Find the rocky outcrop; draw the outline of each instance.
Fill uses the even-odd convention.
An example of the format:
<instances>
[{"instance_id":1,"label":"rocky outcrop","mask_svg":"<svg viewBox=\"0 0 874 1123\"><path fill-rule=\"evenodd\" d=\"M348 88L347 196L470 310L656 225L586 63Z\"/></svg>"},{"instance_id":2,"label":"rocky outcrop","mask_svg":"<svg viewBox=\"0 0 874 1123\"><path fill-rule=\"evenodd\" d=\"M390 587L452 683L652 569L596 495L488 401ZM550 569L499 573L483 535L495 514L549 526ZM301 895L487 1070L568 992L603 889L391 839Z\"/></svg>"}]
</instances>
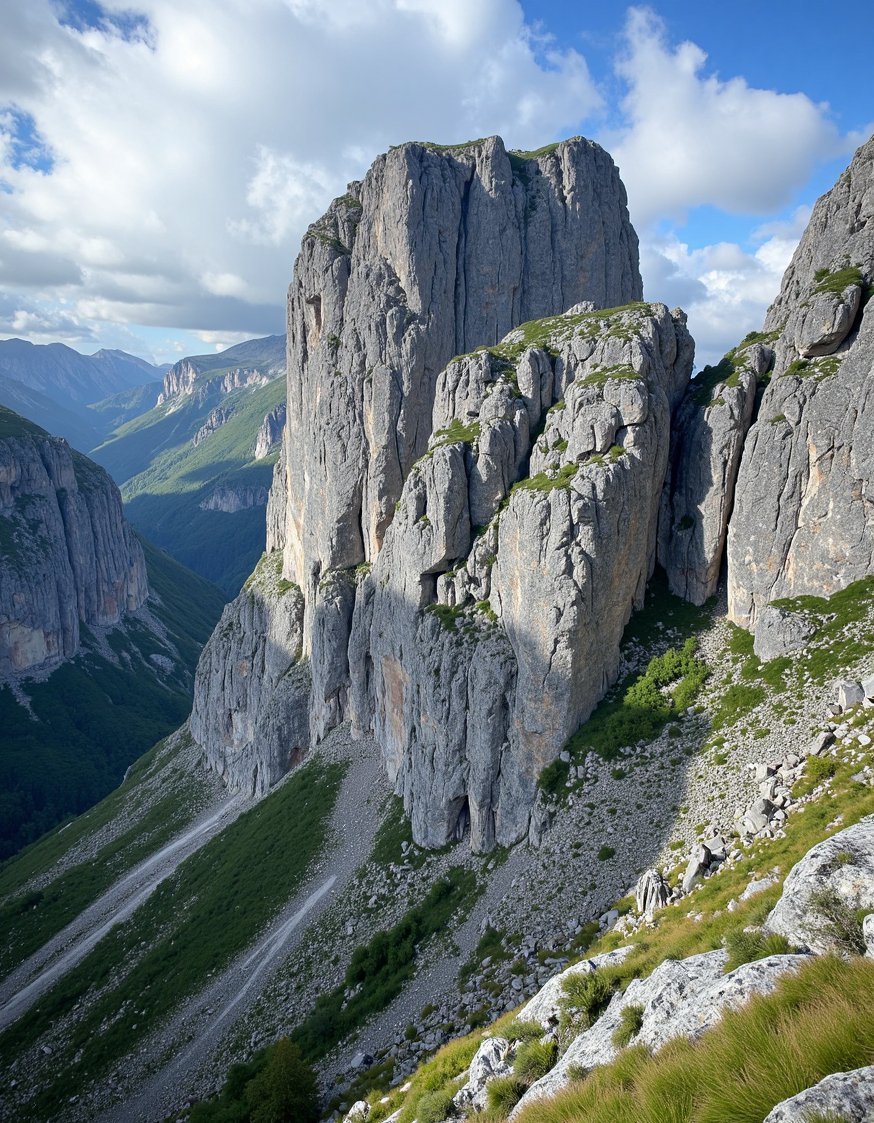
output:
<instances>
[{"instance_id":1,"label":"rocky outcrop","mask_svg":"<svg viewBox=\"0 0 874 1123\"><path fill-rule=\"evenodd\" d=\"M287 498L286 485L287 477L285 443L281 442L279 452L279 458L274 467L273 477L267 500L266 524L266 552L283 551L285 543L285 527Z\"/></svg>"},{"instance_id":2,"label":"rocky outcrop","mask_svg":"<svg viewBox=\"0 0 874 1123\"><path fill-rule=\"evenodd\" d=\"M281 445L286 416L286 405L283 401L267 414L266 414L257 434L254 451L254 456L256 460L264 458L276 450Z\"/></svg>"},{"instance_id":3,"label":"rocky outcrop","mask_svg":"<svg viewBox=\"0 0 874 1123\"><path fill-rule=\"evenodd\" d=\"M864 954L865 946L860 922L856 915L858 910L874 911L874 816L868 816L855 825L836 834L814 847L793 867L785 881L781 898L766 920L767 929L785 936L796 945L809 947L816 952L840 951Z\"/></svg>"},{"instance_id":4,"label":"rocky outcrop","mask_svg":"<svg viewBox=\"0 0 874 1123\"><path fill-rule=\"evenodd\" d=\"M740 1007L753 996L772 993L783 974L797 970L805 961L805 957L792 955L773 956L743 965L725 974L727 956L723 950L662 962L646 979L632 981L623 993L614 996L607 1009L590 1028L575 1038L553 1069L529 1088L509 1117L514 1120L533 1101L552 1095L568 1085L574 1072L610 1063L621 1049L613 1039L622 1022L622 1011L628 1007L640 1008L639 1028L634 1038L634 1045L643 1045L655 1053L676 1036L696 1039L721 1020L725 1010Z\"/></svg>"},{"instance_id":5,"label":"rocky outcrop","mask_svg":"<svg viewBox=\"0 0 874 1123\"><path fill-rule=\"evenodd\" d=\"M758 377L765 374L773 358L772 352L759 345L738 348L714 368L705 368L690 384L674 420L669 474L664 488L659 536L659 560L666 572L671 591L699 606L715 593L718 584L743 443L752 418Z\"/></svg>"},{"instance_id":6,"label":"rocky outcrop","mask_svg":"<svg viewBox=\"0 0 874 1123\"><path fill-rule=\"evenodd\" d=\"M776 1105L765 1119L763 1123L810 1123L811 1119L831 1119L840 1120L844 1123L869 1123L874 1117L874 1065L848 1072L839 1072L828 1076L812 1087Z\"/></svg>"},{"instance_id":7,"label":"rocky outcrop","mask_svg":"<svg viewBox=\"0 0 874 1123\"><path fill-rule=\"evenodd\" d=\"M268 508L268 545L284 549L284 577L298 584L304 597L303 655L310 660L312 683L310 734L315 743L336 723L354 715L360 726L383 723L368 669L378 664L387 690L420 667L395 667L370 650L370 607L377 607L367 568L375 564L413 464L426 453L433 430L463 419L447 399L435 401L439 373L452 356L482 345L494 346L517 324L560 312L584 299L598 306L620 306L641 296L636 237L628 220L625 193L610 157L596 145L578 138L531 155L508 153L498 137L449 149L411 143L389 151L310 229L304 239L289 292L288 393L284 451ZM464 560L470 549L471 523L488 523L512 483L527 466L532 425L572 380L566 357L553 370L549 356L534 349L520 369L519 393L507 384L483 410L483 440L471 481L468 520L448 532L446 560ZM461 739L482 764L469 785L479 790L492 783L503 742L503 720L514 694L518 657L506 630L481 638L483 689L500 716L491 732L487 720L448 747L453 764L418 803L417 838L442 839L464 827L467 759ZM520 758L531 749L516 797L509 773L503 782L504 838L525 833L537 770L556 752L563 728L593 704L616 668L591 668L569 702L559 701L546 736L526 730L513 750ZM631 593L619 579L610 636L640 594L655 550L649 508L641 501L639 539L628 564ZM616 404L602 403L605 420L593 442L581 432L567 468L623 425L623 408L644 429L636 410L649 408L651 394L630 389ZM662 473L667 454L668 387L652 384L657 417L645 431L660 429L653 465ZM388 766L400 789L428 778L400 770L402 734L385 746ZM434 600L442 560L434 558L415 601L417 610ZM538 518L536 498L516 497L507 527ZM485 817L476 835L484 844L495 836L490 814L498 794L475 798ZM674 351L662 361L662 374L676 362L677 333L668 316L664 338L648 342ZM514 595L508 559L501 619L520 617L522 606L510 607ZM572 518L568 491L562 486L555 526ZM464 452L437 456L428 470L441 471L446 456L463 463ZM644 487L636 468L640 447L629 457L635 489ZM522 691L534 692L528 661L523 660ZM474 550L485 557L498 525ZM388 722L403 730L411 718L391 713ZM525 379L538 381L537 398L521 388ZM439 616L427 612L421 621L439 630ZM544 451L534 473L552 470ZM350 663L364 679L353 685ZM609 479L619 470L611 462L604 470ZM593 496L601 487L593 478L587 487Z\"/></svg>"},{"instance_id":8,"label":"rocky outcrop","mask_svg":"<svg viewBox=\"0 0 874 1123\"><path fill-rule=\"evenodd\" d=\"M864 301L874 274L874 138L861 148L834 188L819 200L764 325L765 337L775 352L774 371L744 448L728 538L728 603L731 620L754 629L760 608L772 600L803 595L827 596L874 571L874 449L870 437L874 423L874 304Z\"/></svg>"},{"instance_id":9,"label":"rocky outcrop","mask_svg":"<svg viewBox=\"0 0 874 1123\"><path fill-rule=\"evenodd\" d=\"M80 625L111 626L142 606L149 592L143 550L124 517L118 489L104 470L74 450L61 438L56 438L0 406L0 550L3 579L0 588L0 679L30 671L48 669L75 655L79 649Z\"/></svg>"},{"instance_id":10,"label":"rocky outcrop","mask_svg":"<svg viewBox=\"0 0 874 1123\"><path fill-rule=\"evenodd\" d=\"M264 486L234 486L222 485L215 488L199 505L201 509L232 513L258 506L266 506L268 499L268 488Z\"/></svg>"},{"instance_id":11,"label":"rocky outcrop","mask_svg":"<svg viewBox=\"0 0 874 1123\"><path fill-rule=\"evenodd\" d=\"M171 399L183 396L191 393L199 374L198 368L193 364L191 360L186 358L176 363L164 374L163 387L157 398L156 406L160 406Z\"/></svg>"},{"instance_id":12,"label":"rocky outcrop","mask_svg":"<svg viewBox=\"0 0 874 1123\"><path fill-rule=\"evenodd\" d=\"M196 447L205 439L224 425L230 419L234 412L232 407L230 408L220 406L213 409L209 414L205 422L197 431L192 439L192 443Z\"/></svg>"},{"instance_id":13,"label":"rocky outcrop","mask_svg":"<svg viewBox=\"0 0 874 1123\"><path fill-rule=\"evenodd\" d=\"M553 760L617 675L621 635L634 607L639 606L654 564L661 485L667 468L671 413L688 381L693 351L684 316L659 305L640 305L608 314L581 308L510 334L499 347L456 360L437 379L430 447L409 472L395 516L372 570L361 578L351 623L337 606L350 635L351 708L355 728L372 730L383 749L388 774L403 797L417 843L437 847L469 828L473 848L518 842L528 831L539 772Z\"/></svg>"},{"instance_id":14,"label":"rocky outcrop","mask_svg":"<svg viewBox=\"0 0 874 1123\"><path fill-rule=\"evenodd\" d=\"M198 665L190 727L195 741L203 748L207 765L222 776L231 790L261 795L282 776L308 746L309 668L299 661L302 647L303 599L299 589L280 577L281 557L277 553L265 555L237 598L226 606L218 626L205 647Z\"/></svg>"}]
</instances>

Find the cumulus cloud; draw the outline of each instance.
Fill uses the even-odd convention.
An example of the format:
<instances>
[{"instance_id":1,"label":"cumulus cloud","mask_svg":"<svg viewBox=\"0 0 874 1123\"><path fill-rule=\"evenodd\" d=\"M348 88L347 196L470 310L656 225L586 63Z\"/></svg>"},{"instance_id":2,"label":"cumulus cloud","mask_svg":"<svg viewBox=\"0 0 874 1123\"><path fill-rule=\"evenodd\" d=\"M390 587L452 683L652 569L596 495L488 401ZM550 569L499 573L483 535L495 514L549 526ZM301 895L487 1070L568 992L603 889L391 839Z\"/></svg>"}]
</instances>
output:
<instances>
[{"instance_id":1,"label":"cumulus cloud","mask_svg":"<svg viewBox=\"0 0 874 1123\"><path fill-rule=\"evenodd\" d=\"M583 57L531 31L516 0L376 0L364 5L355 0L218 0L138 0L132 19L129 0L104 0L97 26L61 16L54 0L29 0L7 16L0 50L0 191L0 283L19 283L55 287L80 318L243 332L282 330L284 295L299 240L307 224L389 144L404 139L460 140L500 131L510 144L526 148L559 136L600 103Z\"/></svg>"},{"instance_id":2,"label":"cumulus cloud","mask_svg":"<svg viewBox=\"0 0 874 1123\"><path fill-rule=\"evenodd\" d=\"M690 209L705 203L735 214L767 214L786 206L820 162L852 151L854 138L842 137L829 114L828 105L816 103L802 93L787 93L753 88L740 76L725 80L706 70L707 54L691 41L671 46L663 22L648 8L629 10L624 49L616 66L628 89L622 106L627 122L612 135L612 148L629 192L634 220L643 227L657 218L682 218Z\"/></svg>"}]
</instances>

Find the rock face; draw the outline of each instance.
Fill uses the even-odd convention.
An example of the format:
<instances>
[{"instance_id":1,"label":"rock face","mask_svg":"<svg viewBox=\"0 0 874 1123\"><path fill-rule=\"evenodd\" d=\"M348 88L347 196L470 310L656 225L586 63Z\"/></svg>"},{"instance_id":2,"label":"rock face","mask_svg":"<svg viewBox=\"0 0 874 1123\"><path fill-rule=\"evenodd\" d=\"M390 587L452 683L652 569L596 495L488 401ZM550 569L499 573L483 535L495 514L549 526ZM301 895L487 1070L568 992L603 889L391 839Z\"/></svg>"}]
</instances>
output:
<instances>
[{"instance_id":1,"label":"rock face","mask_svg":"<svg viewBox=\"0 0 874 1123\"><path fill-rule=\"evenodd\" d=\"M266 506L268 499L268 489L264 487L248 486L244 487L220 486L214 489L207 498L198 505L204 510L213 510L232 513L258 506Z\"/></svg>"},{"instance_id":2,"label":"rock face","mask_svg":"<svg viewBox=\"0 0 874 1123\"><path fill-rule=\"evenodd\" d=\"M834 188L817 202L807 229L784 277L780 294L770 310L763 328L775 354L774 373L744 447L728 538L728 602L730 618L744 627L754 628L760 608L771 600L802 595L826 596L874 572L874 443L874 304L862 300L874 273L874 142L864 144Z\"/></svg>"},{"instance_id":3,"label":"rock face","mask_svg":"<svg viewBox=\"0 0 874 1123\"><path fill-rule=\"evenodd\" d=\"M874 1065L848 1072L834 1073L808 1089L776 1105L765 1119L763 1123L809 1123L811 1118L836 1118L848 1123L869 1123L874 1117Z\"/></svg>"},{"instance_id":4,"label":"rock face","mask_svg":"<svg viewBox=\"0 0 874 1123\"><path fill-rule=\"evenodd\" d=\"M309 676L307 664L298 662L302 646L303 600L298 588L280 577L281 555L267 554L238 597L225 608L219 624L204 649L198 665L190 725L193 738L203 748L208 766L221 775L231 790L261 795L278 780L307 747Z\"/></svg>"},{"instance_id":5,"label":"rock face","mask_svg":"<svg viewBox=\"0 0 874 1123\"><path fill-rule=\"evenodd\" d=\"M284 577L299 586L303 596L302 654L311 669L310 738L315 743L340 720L386 731L386 764L414 814L418 841L444 841L476 816L476 845L525 834L538 770L556 754L571 725L593 705L615 673L617 636L642 590L654 558L657 503L645 472L665 473L670 412L691 365L691 345L682 323L662 309L649 316L641 338L615 338L595 352L600 321L562 357L514 344L515 358L527 350L516 384L493 375L485 352L440 374L453 355L496 344L520 323L560 313L584 299L594 306L620 306L641 297L636 242L616 168L602 148L582 139L569 140L531 157L507 152L498 137L448 150L412 143L389 151L304 237L289 294L287 414L284 447L268 507L268 549L284 550ZM536 537L544 521L553 525L549 589L564 585L565 624L548 690L561 688L587 657L569 647L609 601L607 659L587 668L568 699L559 699L543 730L532 709L551 632L530 637L520 578L530 589ZM504 534L491 611L501 622L477 639L478 662L471 664L452 645L430 603L452 609L450 583L437 598L437 579L455 563L480 581ZM398 503L402 506L398 543L406 540L410 509L428 492L433 531L404 565L403 580L420 586L398 610L414 626L408 650L398 650L374 621L391 612L390 598L408 591L395 583L384 597L366 570L376 565ZM430 633L447 658L437 690L458 696L444 761L425 762L435 737L411 744L413 723L444 720L447 700L430 695L419 679ZM626 480L636 542L627 557L617 549L618 525L573 532L573 518L596 510L616 479ZM572 409L546 426L552 447L531 448L532 429L577 377L599 367L628 365L627 374L571 391ZM534 475L564 470L555 494L522 493L510 499L506 519L472 544L472 528L488 524L514 481L529 470ZM402 503L411 468L426 454L434 431L474 419L482 431L475 447L452 441L427 457ZM585 577L586 553L604 541L603 574L615 557L619 570L614 591ZM467 733L460 727L461 688L481 691L485 709ZM572 574L564 575L560 552L579 537ZM520 765L519 779L498 780L501 756ZM525 714L511 737L507 720ZM441 472L450 490L437 500ZM451 380L473 377L470 392ZM579 466L580 487L565 486ZM404 695L404 681L412 675L417 687ZM558 451L563 441L572 442L568 458Z\"/></svg>"},{"instance_id":6,"label":"rock face","mask_svg":"<svg viewBox=\"0 0 874 1123\"><path fill-rule=\"evenodd\" d=\"M0 588L0 679L36 669L48 669L75 655L79 649L80 625L108 626L118 623L124 614L140 608L149 594L143 550L124 517L118 489L103 469L35 425L0 406L0 550L3 579Z\"/></svg>"},{"instance_id":7,"label":"rock face","mask_svg":"<svg viewBox=\"0 0 874 1123\"><path fill-rule=\"evenodd\" d=\"M278 405L265 416L257 434L254 451L255 460L265 457L275 450L282 442L283 431L286 418L286 404L283 402Z\"/></svg>"},{"instance_id":8,"label":"rock face","mask_svg":"<svg viewBox=\"0 0 874 1123\"><path fill-rule=\"evenodd\" d=\"M195 447L225 424L233 414L233 409L220 406L212 410L204 423L195 434L191 441Z\"/></svg>"},{"instance_id":9,"label":"rock face","mask_svg":"<svg viewBox=\"0 0 874 1123\"><path fill-rule=\"evenodd\" d=\"M688 381L693 352L683 316L660 305L641 304L615 314L579 309L508 335L502 346L453 361L437 380L430 447L412 467L373 569L360 580L350 630L351 706L354 728L371 730L383 748L388 775L403 796L418 843L437 847L469 828L474 849L513 843L527 833L538 777L616 678L622 632L654 567L660 494L668 459L671 413ZM335 678L333 695L319 693L314 706L334 702L342 710L341 683ZM337 631L344 613L333 584L331 588Z\"/></svg>"},{"instance_id":10,"label":"rock face","mask_svg":"<svg viewBox=\"0 0 874 1123\"><path fill-rule=\"evenodd\" d=\"M765 348L756 345L737 349L716 368L706 368L689 386L674 421L669 475L665 485L659 536L659 560L666 572L672 592L699 606L716 592L743 445L752 418L758 377L765 373L774 355Z\"/></svg>"},{"instance_id":11,"label":"rock face","mask_svg":"<svg viewBox=\"0 0 874 1123\"><path fill-rule=\"evenodd\" d=\"M681 1036L695 1039L720 1021L725 1010L739 1007L755 994L771 994L782 975L795 970L806 960L804 956L775 956L742 965L727 975L724 971L727 957L725 951L714 951L675 961L669 959L656 968L647 979L631 981L625 992L614 996L607 1009L592 1027L575 1038L554 1068L530 1087L511 1114L510 1119L516 1118L531 1102L556 1093L569 1084L573 1070L588 1069L611 1062L620 1050L612 1036L620 1026L622 1010L628 1007L640 1007L640 1028L633 1042L656 1052L672 1039Z\"/></svg>"},{"instance_id":12,"label":"rock face","mask_svg":"<svg viewBox=\"0 0 874 1123\"><path fill-rule=\"evenodd\" d=\"M855 950L856 954L865 954L865 945L860 925L855 932L853 915L857 909L874 911L874 816L869 816L853 826L842 831L814 847L793 867L785 881L782 896L766 920L766 929L782 934L798 946L806 945L818 953Z\"/></svg>"}]
</instances>

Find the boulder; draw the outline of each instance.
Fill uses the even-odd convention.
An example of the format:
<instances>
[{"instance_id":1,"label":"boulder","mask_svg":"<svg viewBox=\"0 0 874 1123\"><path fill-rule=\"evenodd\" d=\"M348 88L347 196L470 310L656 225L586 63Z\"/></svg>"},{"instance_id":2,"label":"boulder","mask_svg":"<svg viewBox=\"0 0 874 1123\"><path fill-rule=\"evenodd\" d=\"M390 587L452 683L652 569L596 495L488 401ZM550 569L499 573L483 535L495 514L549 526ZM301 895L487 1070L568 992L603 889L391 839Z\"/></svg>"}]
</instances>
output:
<instances>
[{"instance_id":1,"label":"boulder","mask_svg":"<svg viewBox=\"0 0 874 1123\"><path fill-rule=\"evenodd\" d=\"M795 946L807 946L817 953L851 950L855 939L857 952L865 951L861 932L853 932L854 914L857 909L874 910L874 814L816 845L794 866L785 880L781 897L765 923L767 930L784 935Z\"/></svg>"},{"instance_id":2,"label":"boulder","mask_svg":"<svg viewBox=\"0 0 874 1123\"><path fill-rule=\"evenodd\" d=\"M849 333L860 305L862 287L854 282L839 292L815 292L800 312L796 322L794 338L795 349L802 358L809 358L833 354Z\"/></svg>"},{"instance_id":3,"label":"boulder","mask_svg":"<svg viewBox=\"0 0 874 1123\"><path fill-rule=\"evenodd\" d=\"M694 1039L719 1022L725 1009L741 1007L752 995L772 993L782 975L798 969L805 957L792 955L771 957L743 965L728 974L724 972L727 956L724 951L715 951L678 960L665 961L646 979L632 981L623 993L615 995L607 1009L590 1029L577 1036L552 1070L530 1087L511 1114L513 1120L533 1101L556 1093L570 1082L570 1073L575 1069L589 1069L612 1062L619 1050L612 1037L621 1024L622 1010L629 1006L642 1007L641 1027L633 1042L656 1052L672 1038L682 1036Z\"/></svg>"},{"instance_id":4,"label":"boulder","mask_svg":"<svg viewBox=\"0 0 874 1123\"><path fill-rule=\"evenodd\" d=\"M864 701L865 695L860 683L847 680L840 680L837 684L836 688L837 696L837 703L843 712L860 704Z\"/></svg>"},{"instance_id":5,"label":"boulder","mask_svg":"<svg viewBox=\"0 0 874 1123\"><path fill-rule=\"evenodd\" d=\"M638 914L646 919L651 920L655 912L666 905L670 894L670 889L661 872L656 869L649 869L640 876L635 888L635 903Z\"/></svg>"},{"instance_id":6,"label":"boulder","mask_svg":"<svg viewBox=\"0 0 874 1123\"><path fill-rule=\"evenodd\" d=\"M460 1111L481 1111L486 1107L487 1083L494 1078L509 1075L512 1070L512 1064L507 1061L510 1051L510 1042L504 1037L497 1036L485 1038L471 1062L466 1083L457 1091L453 1102Z\"/></svg>"},{"instance_id":7,"label":"boulder","mask_svg":"<svg viewBox=\"0 0 874 1123\"><path fill-rule=\"evenodd\" d=\"M874 958L874 913L870 913L864 917L862 925L862 933L866 951L865 954L870 958Z\"/></svg>"},{"instance_id":8,"label":"boulder","mask_svg":"<svg viewBox=\"0 0 874 1123\"><path fill-rule=\"evenodd\" d=\"M684 893L688 893L692 887L700 881L709 868L711 860L710 850L704 845L698 844L693 847L682 882L682 889Z\"/></svg>"},{"instance_id":9,"label":"boulder","mask_svg":"<svg viewBox=\"0 0 874 1123\"><path fill-rule=\"evenodd\" d=\"M765 605L757 615L754 633L754 652L760 660L766 661L785 656L803 648L814 631L814 627L809 618L799 613L792 613L777 607Z\"/></svg>"},{"instance_id":10,"label":"boulder","mask_svg":"<svg viewBox=\"0 0 874 1123\"><path fill-rule=\"evenodd\" d=\"M548 1030L558 1022L564 981L577 974L588 974L600 969L609 968L621 964L633 949L630 944L572 965L550 979L518 1013L518 1020L524 1022L535 1021Z\"/></svg>"},{"instance_id":11,"label":"boulder","mask_svg":"<svg viewBox=\"0 0 874 1123\"><path fill-rule=\"evenodd\" d=\"M861 684L860 684L866 699L874 700L874 675L870 675L862 680Z\"/></svg>"},{"instance_id":12,"label":"boulder","mask_svg":"<svg viewBox=\"0 0 874 1123\"><path fill-rule=\"evenodd\" d=\"M874 1118L874 1065L852 1071L834 1073L810 1088L776 1105L766 1117L763 1123L809 1123L812 1117L840 1119L844 1123L870 1123Z\"/></svg>"}]
</instances>

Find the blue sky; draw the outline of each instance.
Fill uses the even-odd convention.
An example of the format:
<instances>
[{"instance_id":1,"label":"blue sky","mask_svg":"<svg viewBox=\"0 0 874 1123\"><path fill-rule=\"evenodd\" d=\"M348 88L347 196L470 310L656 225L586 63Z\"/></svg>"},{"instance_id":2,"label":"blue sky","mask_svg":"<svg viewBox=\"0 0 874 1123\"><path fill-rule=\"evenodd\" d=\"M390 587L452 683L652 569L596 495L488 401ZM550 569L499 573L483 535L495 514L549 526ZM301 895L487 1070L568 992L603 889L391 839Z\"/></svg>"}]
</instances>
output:
<instances>
[{"instance_id":1,"label":"blue sky","mask_svg":"<svg viewBox=\"0 0 874 1123\"><path fill-rule=\"evenodd\" d=\"M804 3L706 4L672 0L647 6L563 4L553 0L248 0L29 0L6 11L0 51L0 335L68 343L85 352L114 345L162 361L284 329L284 295L301 235L309 222L388 145L412 138L452 141L499 132L511 147L533 147L580 132L605 144L620 166L640 240L646 296L687 308L701 363L713 360L760 322L816 197L830 187L874 122L870 93L871 32Z\"/></svg>"}]
</instances>

